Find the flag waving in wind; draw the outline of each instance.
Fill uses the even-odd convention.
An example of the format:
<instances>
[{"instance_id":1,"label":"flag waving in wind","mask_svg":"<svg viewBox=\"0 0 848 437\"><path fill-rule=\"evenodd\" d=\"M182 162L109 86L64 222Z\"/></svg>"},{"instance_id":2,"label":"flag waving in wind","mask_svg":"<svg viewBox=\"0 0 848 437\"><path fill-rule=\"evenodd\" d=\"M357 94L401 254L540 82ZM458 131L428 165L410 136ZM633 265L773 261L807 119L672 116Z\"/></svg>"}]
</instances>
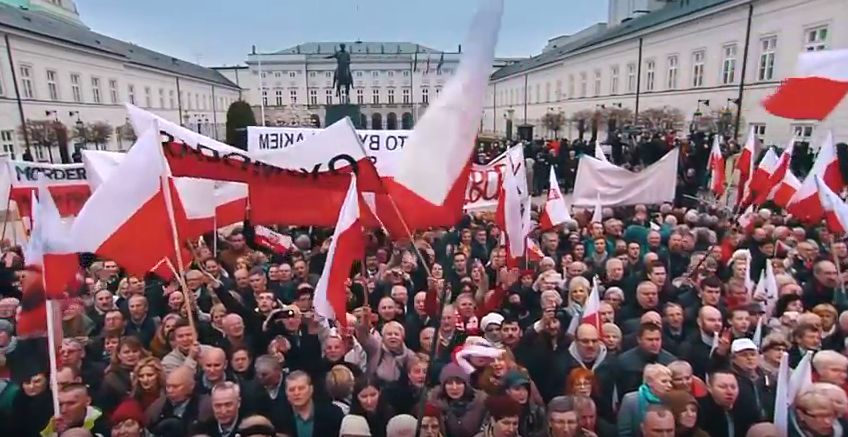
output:
<instances>
[{"instance_id":1,"label":"flag waving in wind","mask_svg":"<svg viewBox=\"0 0 848 437\"><path fill-rule=\"evenodd\" d=\"M710 179L711 179L710 188L717 198L721 197L725 190L725 163L720 146L721 139L720 135L715 135L710 155L709 163Z\"/></svg>"},{"instance_id":2,"label":"flag waving in wind","mask_svg":"<svg viewBox=\"0 0 848 437\"><path fill-rule=\"evenodd\" d=\"M546 202L539 218L539 228L542 230L549 230L571 219L568 209L558 183L555 172L551 166L549 178L549 188Z\"/></svg>"},{"instance_id":3,"label":"flag waving in wind","mask_svg":"<svg viewBox=\"0 0 848 437\"><path fill-rule=\"evenodd\" d=\"M829 50L801 53L798 58L795 74L784 81L775 93L764 101L763 105L768 112L783 118L823 120L831 113L848 93L848 49Z\"/></svg>"},{"instance_id":4,"label":"flag waving in wind","mask_svg":"<svg viewBox=\"0 0 848 437\"><path fill-rule=\"evenodd\" d=\"M363 227L360 221L359 195L357 190L355 176L352 176L351 183L342 206L327 254L326 262L321 276L316 287L314 303L316 313L327 319L334 319L343 327L346 323L346 308L347 296L345 288L345 283L349 277L350 271L354 261L362 257L365 246L363 235Z\"/></svg>"},{"instance_id":5,"label":"flag waving in wind","mask_svg":"<svg viewBox=\"0 0 848 437\"><path fill-rule=\"evenodd\" d=\"M758 140L753 125L750 130L745 144L736 162L736 168L739 172L737 203L741 203L749 194L750 190L750 181L754 172L754 166L757 154L757 146Z\"/></svg>"}]
</instances>

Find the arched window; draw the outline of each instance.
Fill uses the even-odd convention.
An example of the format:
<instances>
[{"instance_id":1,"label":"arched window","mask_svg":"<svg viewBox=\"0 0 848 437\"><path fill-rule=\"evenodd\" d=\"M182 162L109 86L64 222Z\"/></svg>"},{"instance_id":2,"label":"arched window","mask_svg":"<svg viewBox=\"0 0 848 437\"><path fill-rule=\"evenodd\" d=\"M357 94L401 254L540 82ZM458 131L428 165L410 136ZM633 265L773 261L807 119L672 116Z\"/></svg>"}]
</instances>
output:
<instances>
[{"instance_id":1,"label":"arched window","mask_svg":"<svg viewBox=\"0 0 848 437\"><path fill-rule=\"evenodd\" d=\"M382 130L383 128L382 115L379 113L373 113L371 119L372 119L371 124L371 129L376 130Z\"/></svg>"},{"instance_id":2,"label":"arched window","mask_svg":"<svg viewBox=\"0 0 848 437\"><path fill-rule=\"evenodd\" d=\"M367 115L363 114L360 114L360 125L357 127L360 129L367 129L368 127L368 119Z\"/></svg>"},{"instance_id":3,"label":"arched window","mask_svg":"<svg viewBox=\"0 0 848 437\"><path fill-rule=\"evenodd\" d=\"M397 127L398 122L396 113L392 112L390 112L387 116L386 128L389 130L395 130L399 127Z\"/></svg>"},{"instance_id":4,"label":"arched window","mask_svg":"<svg viewBox=\"0 0 848 437\"><path fill-rule=\"evenodd\" d=\"M406 112L402 114L401 123L401 128L407 130L411 130L413 127L414 122L412 114L408 112Z\"/></svg>"}]
</instances>

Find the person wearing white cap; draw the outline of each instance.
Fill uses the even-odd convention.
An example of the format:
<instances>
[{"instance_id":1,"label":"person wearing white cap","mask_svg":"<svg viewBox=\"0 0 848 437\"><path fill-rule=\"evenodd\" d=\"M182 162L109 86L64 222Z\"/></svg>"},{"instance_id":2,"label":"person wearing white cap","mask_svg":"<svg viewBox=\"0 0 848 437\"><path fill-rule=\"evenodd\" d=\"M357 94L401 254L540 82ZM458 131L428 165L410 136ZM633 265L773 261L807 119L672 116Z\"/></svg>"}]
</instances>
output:
<instances>
[{"instance_id":1,"label":"person wearing white cap","mask_svg":"<svg viewBox=\"0 0 848 437\"><path fill-rule=\"evenodd\" d=\"M371 433L369 425L367 421L363 416L355 415L346 415L342 421L339 432L339 437L371 437Z\"/></svg>"},{"instance_id":2,"label":"person wearing white cap","mask_svg":"<svg viewBox=\"0 0 848 437\"><path fill-rule=\"evenodd\" d=\"M738 408L745 409L746 413L752 415L756 422L767 421L773 417L773 395L767 390L767 379L763 371L760 367L760 355L756 345L750 338L740 338L733 341L731 345L731 362L733 372L736 376L739 392L738 399L736 404Z\"/></svg>"},{"instance_id":3,"label":"person wearing white cap","mask_svg":"<svg viewBox=\"0 0 848 437\"><path fill-rule=\"evenodd\" d=\"M417 420L413 416L406 414L401 414L390 419L387 425L386 436L395 437L411 437L415 436L417 425Z\"/></svg>"},{"instance_id":4,"label":"person wearing white cap","mask_svg":"<svg viewBox=\"0 0 848 437\"><path fill-rule=\"evenodd\" d=\"M504 320L504 316L498 313L493 312L488 314L481 319L480 328L482 330L484 338L495 347L500 347L502 339L501 334L501 327Z\"/></svg>"}]
</instances>

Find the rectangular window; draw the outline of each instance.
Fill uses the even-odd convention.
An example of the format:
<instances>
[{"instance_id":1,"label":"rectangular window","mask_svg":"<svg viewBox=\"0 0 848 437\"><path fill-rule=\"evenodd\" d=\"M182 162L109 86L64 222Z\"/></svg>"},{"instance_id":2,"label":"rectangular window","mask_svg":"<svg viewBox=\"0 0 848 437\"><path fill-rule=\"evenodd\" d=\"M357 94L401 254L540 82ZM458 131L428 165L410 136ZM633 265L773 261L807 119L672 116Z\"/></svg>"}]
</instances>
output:
<instances>
[{"instance_id":1,"label":"rectangular window","mask_svg":"<svg viewBox=\"0 0 848 437\"><path fill-rule=\"evenodd\" d=\"M327 89L325 92L325 103L329 105L331 105L333 102L333 90L331 89Z\"/></svg>"},{"instance_id":2,"label":"rectangular window","mask_svg":"<svg viewBox=\"0 0 848 437\"><path fill-rule=\"evenodd\" d=\"M409 104L410 102L410 97L411 93L410 89L406 88L405 87L402 91L402 95L403 103L405 104Z\"/></svg>"},{"instance_id":3,"label":"rectangular window","mask_svg":"<svg viewBox=\"0 0 848 437\"><path fill-rule=\"evenodd\" d=\"M626 92L631 93L635 92L636 84L636 65L633 63L629 63L627 66L627 75Z\"/></svg>"},{"instance_id":4,"label":"rectangular window","mask_svg":"<svg viewBox=\"0 0 848 437\"><path fill-rule=\"evenodd\" d=\"M175 95L175 91L173 90L169 90L169 102L171 110L176 108Z\"/></svg>"},{"instance_id":5,"label":"rectangular window","mask_svg":"<svg viewBox=\"0 0 848 437\"><path fill-rule=\"evenodd\" d=\"M295 78L297 74L298 73L294 71L290 71L292 72L289 72L289 78Z\"/></svg>"},{"instance_id":6,"label":"rectangular window","mask_svg":"<svg viewBox=\"0 0 848 437\"><path fill-rule=\"evenodd\" d=\"M796 143L805 143L810 144L813 134L814 130L814 126L810 124L798 124L792 125L793 133L793 137Z\"/></svg>"},{"instance_id":7,"label":"rectangular window","mask_svg":"<svg viewBox=\"0 0 848 437\"><path fill-rule=\"evenodd\" d=\"M387 74L388 77L393 77L394 75L394 71L388 71Z\"/></svg>"},{"instance_id":8,"label":"rectangular window","mask_svg":"<svg viewBox=\"0 0 848 437\"><path fill-rule=\"evenodd\" d=\"M611 66L610 75L610 94L618 94L619 72L619 66Z\"/></svg>"},{"instance_id":9,"label":"rectangular window","mask_svg":"<svg viewBox=\"0 0 848 437\"><path fill-rule=\"evenodd\" d=\"M409 75L409 71L407 70L403 70L403 74L402 72L403 77L408 77Z\"/></svg>"},{"instance_id":10,"label":"rectangular window","mask_svg":"<svg viewBox=\"0 0 848 437\"><path fill-rule=\"evenodd\" d=\"M151 91L150 87L146 87L144 88L145 96L145 107L149 107L148 108L152 107L152 102ZM198 97L197 94L196 97Z\"/></svg>"},{"instance_id":11,"label":"rectangular window","mask_svg":"<svg viewBox=\"0 0 848 437\"><path fill-rule=\"evenodd\" d=\"M61 100L59 98L59 91L57 81L57 72L53 70L47 70L46 74L48 89L48 99L55 101Z\"/></svg>"},{"instance_id":12,"label":"rectangular window","mask_svg":"<svg viewBox=\"0 0 848 437\"><path fill-rule=\"evenodd\" d=\"M158 90L159 106L161 108L166 108L165 103L165 93L163 88L159 88Z\"/></svg>"},{"instance_id":13,"label":"rectangular window","mask_svg":"<svg viewBox=\"0 0 848 437\"><path fill-rule=\"evenodd\" d=\"M735 82L736 77L737 47L735 43L724 47L723 50L723 57L721 79L722 84L731 84Z\"/></svg>"},{"instance_id":14,"label":"rectangular window","mask_svg":"<svg viewBox=\"0 0 848 437\"><path fill-rule=\"evenodd\" d=\"M317 105L318 103L317 90L315 89L310 89L309 92L309 104L312 105Z\"/></svg>"},{"instance_id":15,"label":"rectangular window","mask_svg":"<svg viewBox=\"0 0 848 437\"><path fill-rule=\"evenodd\" d=\"M23 91L22 92L24 98L33 99L35 98L35 94L34 89L32 73L32 67L28 65L21 65L20 68L21 82Z\"/></svg>"},{"instance_id":16,"label":"rectangular window","mask_svg":"<svg viewBox=\"0 0 848 437\"><path fill-rule=\"evenodd\" d=\"M362 78L363 76L363 72L361 71L357 71L356 73L356 77L358 78Z\"/></svg>"},{"instance_id":17,"label":"rectangular window","mask_svg":"<svg viewBox=\"0 0 848 437\"><path fill-rule=\"evenodd\" d=\"M693 53L693 61L692 86L696 88L704 86L705 57L705 51L701 50Z\"/></svg>"},{"instance_id":18,"label":"rectangular window","mask_svg":"<svg viewBox=\"0 0 848 437\"><path fill-rule=\"evenodd\" d=\"M359 87L356 91L356 98L357 104L364 104L364 91L360 88Z\"/></svg>"},{"instance_id":19,"label":"rectangular window","mask_svg":"<svg viewBox=\"0 0 848 437\"><path fill-rule=\"evenodd\" d=\"M194 97L195 102L194 103L196 109L199 110L200 108L200 94L195 94Z\"/></svg>"},{"instance_id":20,"label":"rectangular window","mask_svg":"<svg viewBox=\"0 0 848 437\"><path fill-rule=\"evenodd\" d=\"M587 74L586 72L582 72L581 74L580 72L580 90L579 97L584 98L586 97L587 93Z\"/></svg>"},{"instance_id":21,"label":"rectangular window","mask_svg":"<svg viewBox=\"0 0 848 437\"><path fill-rule=\"evenodd\" d=\"M646 80L645 84L646 91L650 92L654 90L655 82L655 60L650 60L646 62Z\"/></svg>"},{"instance_id":22,"label":"rectangular window","mask_svg":"<svg viewBox=\"0 0 848 437\"><path fill-rule=\"evenodd\" d=\"M97 104L102 103L101 94L101 83L100 78L94 77L91 78L92 96L92 101Z\"/></svg>"},{"instance_id":23,"label":"rectangular window","mask_svg":"<svg viewBox=\"0 0 848 437\"><path fill-rule=\"evenodd\" d=\"M545 85L545 102L551 102L551 86L550 82L547 82Z\"/></svg>"},{"instance_id":24,"label":"rectangular window","mask_svg":"<svg viewBox=\"0 0 848 437\"><path fill-rule=\"evenodd\" d=\"M761 49L760 60L758 72L758 80L763 81L768 81L774 79L774 68L777 37L772 35L771 37L763 38L760 43Z\"/></svg>"},{"instance_id":25,"label":"rectangular window","mask_svg":"<svg viewBox=\"0 0 848 437\"><path fill-rule=\"evenodd\" d=\"M766 125L763 123L751 123L751 126L753 129L754 134L761 143L763 142L764 136L766 132Z\"/></svg>"},{"instance_id":26,"label":"rectangular window","mask_svg":"<svg viewBox=\"0 0 848 437\"><path fill-rule=\"evenodd\" d=\"M274 75L276 78L280 78L281 76L281 72L277 71L278 72L274 72Z\"/></svg>"},{"instance_id":27,"label":"rectangular window","mask_svg":"<svg viewBox=\"0 0 848 437\"><path fill-rule=\"evenodd\" d=\"M117 80L113 79L109 80L110 95L111 103L116 105L119 101L118 86ZM173 104L172 107L174 106Z\"/></svg>"},{"instance_id":28,"label":"rectangular window","mask_svg":"<svg viewBox=\"0 0 848 437\"><path fill-rule=\"evenodd\" d=\"M289 91L290 96L290 101L292 105L296 105L297 103L297 91L296 89L293 89Z\"/></svg>"},{"instance_id":29,"label":"rectangular window","mask_svg":"<svg viewBox=\"0 0 848 437\"><path fill-rule=\"evenodd\" d=\"M78 102L82 102L82 92L80 84L80 75L75 73L70 74L70 79L72 91L72 97L73 101Z\"/></svg>"},{"instance_id":30,"label":"rectangular window","mask_svg":"<svg viewBox=\"0 0 848 437\"><path fill-rule=\"evenodd\" d=\"M556 101L560 101L562 97L562 81L558 79L556 82L556 84L555 97Z\"/></svg>"},{"instance_id":31,"label":"rectangular window","mask_svg":"<svg viewBox=\"0 0 848 437\"><path fill-rule=\"evenodd\" d=\"M540 103L541 101L541 91L540 93L541 86L540 84L536 84L535 87L535 98L534 103Z\"/></svg>"},{"instance_id":32,"label":"rectangular window","mask_svg":"<svg viewBox=\"0 0 848 437\"><path fill-rule=\"evenodd\" d=\"M393 88L389 88L387 91L387 96L388 104L394 104L395 102L394 90Z\"/></svg>"},{"instance_id":33,"label":"rectangular window","mask_svg":"<svg viewBox=\"0 0 848 437\"><path fill-rule=\"evenodd\" d=\"M379 71L372 71L372 77L374 78L378 78L379 76Z\"/></svg>"},{"instance_id":34,"label":"rectangular window","mask_svg":"<svg viewBox=\"0 0 848 437\"><path fill-rule=\"evenodd\" d=\"M380 93L378 89L374 89L373 91L372 89L372 103L375 104L379 104L380 102Z\"/></svg>"},{"instance_id":35,"label":"rectangular window","mask_svg":"<svg viewBox=\"0 0 848 437\"><path fill-rule=\"evenodd\" d=\"M283 106L283 90L278 88L279 89L275 89L275 106Z\"/></svg>"},{"instance_id":36,"label":"rectangular window","mask_svg":"<svg viewBox=\"0 0 848 437\"><path fill-rule=\"evenodd\" d=\"M7 155L14 160L15 158L15 130L4 130L0 132L0 144L2 144L2 152Z\"/></svg>"},{"instance_id":37,"label":"rectangular window","mask_svg":"<svg viewBox=\"0 0 848 437\"><path fill-rule=\"evenodd\" d=\"M435 90L435 96L438 98L442 90L442 88L440 87L436 87Z\"/></svg>"},{"instance_id":38,"label":"rectangular window","mask_svg":"<svg viewBox=\"0 0 848 437\"><path fill-rule=\"evenodd\" d=\"M422 103L427 104L429 103L429 88L423 88L422 91Z\"/></svg>"},{"instance_id":39,"label":"rectangular window","mask_svg":"<svg viewBox=\"0 0 848 437\"><path fill-rule=\"evenodd\" d=\"M805 51L819 51L827 49L828 27L826 26L819 26L821 27L810 28L805 31L805 43L804 45Z\"/></svg>"},{"instance_id":40,"label":"rectangular window","mask_svg":"<svg viewBox=\"0 0 848 437\"><path fill-rule=\"evenodd\" d=\"M262 96L262 101L264 106L268 106L268 88L262 88L261 94ZM190 106L191 101L190 94L189 94L188 98L189 108L187 109L191 109Z\"/></svg>"},{"instance_id":41,"label":"rectangular window","mask_svg":"<svg viewBox=\"0 0 848 437\"><path fill-rule=\"evenodd\" d=\"M136 103L135 94L135 90L134 85L128 85L128 97L129 103L135 105Z\"/></svg>"},{"instance_id":42,"label":"rectangular window","mask_svg":"<svg viewBox=\"0 0 848 437\"><path fill-rule=\"evenodd\" d=\"M573 74L572 73L569 77L568 87L567 94L567 98L571 99L575 97L575 78Z\"/></svg>"},{"instance_id":43,"label":"rectangular window","mask_svg":"<svg viewBox=\"0 0 848 437\"><path fill-rule=\"evenodd\" d=\"M601 94L601 90L602 74L601 70L595 70L594 75L594 96L598 96Z\"/></svg>"},{"instance_id":44,"label":"rectangular window","mask_svg":"<svg viewBox=\"0 0 848 437\"><path fill-rule=\"evenodd\" d=\"M314 78L316 77L316 73L315 71L311 71L310 73L309 71L309 76L310 78Z\"/></svg>"},{"instance_id":45,"label":"rectangular window","mask_svg":"<svg viewBox=\"0 0 848 437\"><path fill-rule=\"evenodd\" d=\"M666 88L672 90L677 89L678 83L678 55L668 56L667 62L668 66L667 75L667 81Z\"/></svg>"}]
</instances>

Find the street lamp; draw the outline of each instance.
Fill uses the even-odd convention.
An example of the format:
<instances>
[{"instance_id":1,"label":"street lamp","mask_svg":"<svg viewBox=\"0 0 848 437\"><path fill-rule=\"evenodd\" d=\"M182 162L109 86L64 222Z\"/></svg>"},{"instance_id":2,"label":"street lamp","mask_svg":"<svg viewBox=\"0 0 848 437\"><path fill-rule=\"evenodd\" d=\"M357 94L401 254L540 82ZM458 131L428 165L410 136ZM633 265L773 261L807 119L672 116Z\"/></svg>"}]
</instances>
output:
<instances>
[{"instance_id":1,"label":"street lamp","mask_svg":"<svg viewBox=\"0 0 848 437\"><path fill-rule=\"evenodd\" d=\"M49 142L49 132L50 128L49 124L45 124L44 139L43 137L44 142L43 146L47 147L49 159L51 163L54 162L52 151L52 143ZM45 116L48 117L53 116L54 122L59 123L58 116L58 111L54 110L45 110Z\"/></svg>"}]
</instances>

